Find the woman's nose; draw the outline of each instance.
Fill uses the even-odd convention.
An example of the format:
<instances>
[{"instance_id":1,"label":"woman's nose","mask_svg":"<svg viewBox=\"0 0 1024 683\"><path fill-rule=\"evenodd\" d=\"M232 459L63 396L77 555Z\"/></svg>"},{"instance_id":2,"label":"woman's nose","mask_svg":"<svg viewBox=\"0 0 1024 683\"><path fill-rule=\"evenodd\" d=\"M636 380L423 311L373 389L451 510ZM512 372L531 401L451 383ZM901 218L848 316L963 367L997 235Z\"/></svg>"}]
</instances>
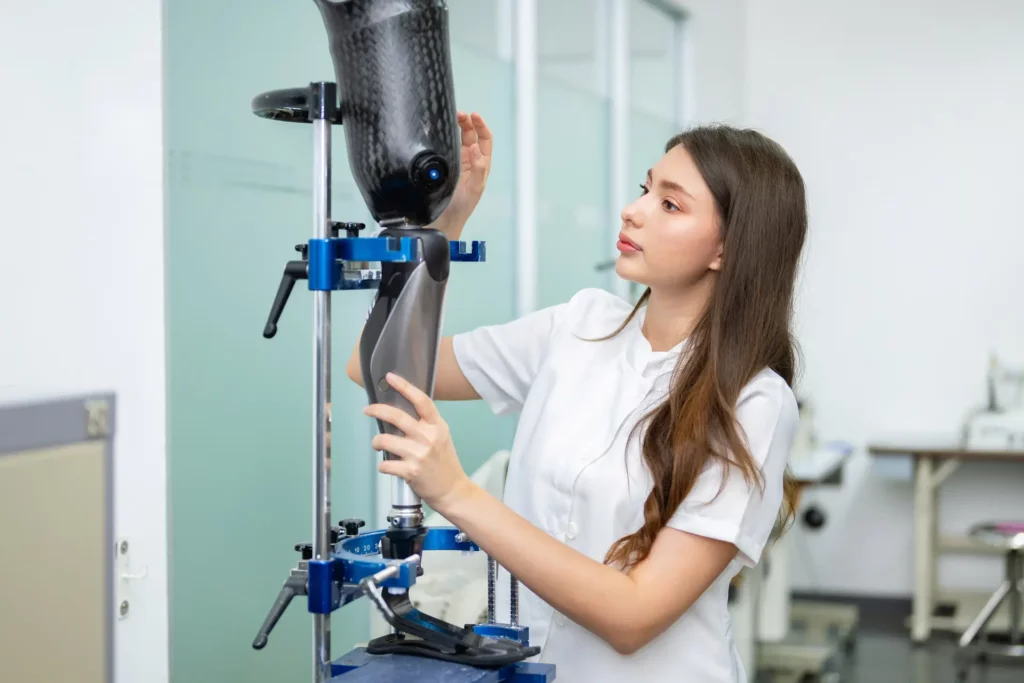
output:
<instances>
[{"instance_id":1,"label":"woman's nose","mask_svg":"<svg viewBox=\"0 0 1024 683\"><path fill-rule=\"evenodd\" d=\"M643 215L642 208L639 200L635 200L622 209L620 217L624 223L628 223L638 228L642 227L643 223Z\"/></svg>"}]
</instances>

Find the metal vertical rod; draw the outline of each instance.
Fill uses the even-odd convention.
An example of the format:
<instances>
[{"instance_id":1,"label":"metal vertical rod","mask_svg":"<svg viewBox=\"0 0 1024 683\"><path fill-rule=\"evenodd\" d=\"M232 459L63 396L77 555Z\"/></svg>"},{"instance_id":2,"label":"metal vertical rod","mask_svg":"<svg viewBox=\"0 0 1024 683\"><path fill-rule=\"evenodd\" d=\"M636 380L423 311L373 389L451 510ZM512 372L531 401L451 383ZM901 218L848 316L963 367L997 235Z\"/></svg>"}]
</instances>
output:
<instances>
[{"instance_id":1,"label":"metal vertical rod","mask_svg":"<svg viewBox=\"0 0 1024 683\"><path fill-rule=\"evenodd\" d=\"M314 482L313 559L322 560L330 558L330 420L329 415L331 396L331 312L329 291L314 291L313 327L314 419L313 430ZM331 121L317 117L312 123L314 140L313 185L313 234L315 239L327 239L329 232L331 177ZM331 678L331 641L330 614L313 614L314 667L313 683L324 683Z\"/></svg>"},{"instance_id":2,"label":"metal vertical rod","mask_svg":"<svg viewBox=\"0 0 1024 683\"><path fill-rule=\"evenodd\" d=\"M487 610L487 623L492 624L496 623L496 593L498 565L494 558L488 556L488 587Z\"/></svg>"},{"instance_id":3,"label":"metal vertical rod","mask_svg":"<svg viewBox=\"0 0 1024 683\"><path fill-rule=\"evenodd\" d=\"M515 130L516 150L515 189L516 223L516 311L521 317L537 309L537 196L536 179L537 157L537 112L536 95L538 76L537 14L539 0L516 0L514 21L515 95Z\"/></svg>"},{"instance_id":4,"label":"metal vertical rod","mask_svg":"<svg viewBox=\"0 0 1024 683\"><path fill-rule=\"evenodd\" d=\"M610 257L614 262L618 257L613 236L618 233L621 225L621 211L635 198L635 183L643 183L642 179L630 177L631 86L630 81L630 23L629 0L608 0L610 34L608 38L609 82L609 91L611 103L611 125L610 158L608 182L608 233L605 240ZM629 282L617 276L612 270L608 275L614 292L622 298L632 299L632 289Z\"/></svg>"},{"instance_id":5,"label":"metal vertical rod","mask_svg":"<svg viewBox=\"0 0 1024 683\"><path fill-rule=\"evenodd\" d=\"M1007 555L1007 578L1010 585L1009 599L1010 623L1009 636L1011 645L1021 645L1022 612L1024 608L1022 601L1024 597L1021 593L1024 564L1024 556L1019 550L1012 550Z\"/></svg>"}]
</instances>

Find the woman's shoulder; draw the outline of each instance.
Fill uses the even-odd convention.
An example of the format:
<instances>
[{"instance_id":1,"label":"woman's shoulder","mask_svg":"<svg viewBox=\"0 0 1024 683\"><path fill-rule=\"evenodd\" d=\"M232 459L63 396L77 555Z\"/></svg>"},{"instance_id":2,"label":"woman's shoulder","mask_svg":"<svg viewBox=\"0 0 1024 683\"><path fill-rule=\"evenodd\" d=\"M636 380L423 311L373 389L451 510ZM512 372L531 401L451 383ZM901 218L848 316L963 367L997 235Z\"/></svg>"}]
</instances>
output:
<instances>
[{"instance_id":1,"label":"woman's shoulder","mask_svg":"<svg viewBox=\"0 0 1024 683\"><path fill-rule=\"evenodd\" d=\"M756 374L741 390L738 402L738 411L757 414L755 419L773 422L786 428L795 428L799 420L799 409L796 395L789 383L775 371L766 367Z\"/></svg>"}]
</instances>

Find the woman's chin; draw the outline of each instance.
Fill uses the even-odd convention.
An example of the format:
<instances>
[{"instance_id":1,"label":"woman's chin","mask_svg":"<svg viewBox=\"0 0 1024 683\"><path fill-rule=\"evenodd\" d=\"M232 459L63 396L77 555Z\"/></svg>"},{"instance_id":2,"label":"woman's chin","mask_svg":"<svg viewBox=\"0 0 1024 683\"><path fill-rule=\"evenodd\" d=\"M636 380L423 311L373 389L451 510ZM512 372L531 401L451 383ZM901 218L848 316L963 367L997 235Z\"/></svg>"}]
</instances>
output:
<instances>
[{"instance_id":1,"label":"woman's chin","mask_svg":"<svg viewBox=\"0 0 1024 683\"><path fill-rule=\"evenodd\" d=\"M637 284L644 285L642 275L629 259L621 257L617 259L615 266L615 271L618 276L623 279Z\"/></svg>"}]
</instances>

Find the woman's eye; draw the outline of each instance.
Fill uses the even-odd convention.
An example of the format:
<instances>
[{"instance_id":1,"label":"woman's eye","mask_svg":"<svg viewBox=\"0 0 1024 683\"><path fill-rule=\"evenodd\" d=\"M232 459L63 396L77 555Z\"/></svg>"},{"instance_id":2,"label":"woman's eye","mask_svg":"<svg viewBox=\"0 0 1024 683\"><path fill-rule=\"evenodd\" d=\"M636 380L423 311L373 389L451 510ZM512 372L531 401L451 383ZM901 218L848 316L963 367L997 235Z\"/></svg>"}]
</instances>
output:
<instances>
[{"instance_id":1,"label":"woman's eye","mask_svg":"<svg viewBox=\"0 0 1024 683\"><path fill-rule=\"evenodd\" d=\"M646 195L649 191L646 185L641 184L640 187L641 191L641 195Z\"/></svg>"},{"instance_id":2,"label":"woman's eye","mask_svg":"<svg viewBox=\"0 0 1024 683\"><path fill-rule=\"evenodd\" d=\"M677 206L670 201L666 199L663 203L664 208L669 211L676 211L681 210Z\"/></svg>"}]
</instances>

